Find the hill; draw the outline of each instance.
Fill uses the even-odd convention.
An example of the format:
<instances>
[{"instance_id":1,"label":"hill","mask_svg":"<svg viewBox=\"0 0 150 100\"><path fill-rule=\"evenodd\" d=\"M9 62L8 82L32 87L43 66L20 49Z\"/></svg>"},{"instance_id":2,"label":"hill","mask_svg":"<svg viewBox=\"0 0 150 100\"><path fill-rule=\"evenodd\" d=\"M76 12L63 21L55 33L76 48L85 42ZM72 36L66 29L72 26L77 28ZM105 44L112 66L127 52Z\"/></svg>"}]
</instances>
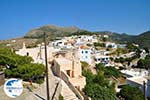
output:
<instances>
[{"instance_id":1,"label":"hill","mask_svg":"<svg viewBox=\"0 0 150 100\"><path fill-rule=\"evenodd\" d=\"M142 33L138 35L129 35L125 33L120 34L118 33L106 31L102 31L104 32L97 32L97 33L105 35L109 35L112 41L115 41L121 43L130 43L128 42L133 43L135 43L140 44L138 45L142 48L146 47L150 48L150 31L147 31Z\"/></svg>"},{"instance_id":2,"label":"hill","mask_svg":"<svg viewBox=\"0 0 150 100\"><path fill-rule=\"evenodd\" d=\"M79 31L79 28L75 27L76 26L68 27L59 27L52 25L46 25L48 26L43 26L36 29L34 29L27 33L25 37L28 38L41 38L42 37L44 32L46 32L47 36L52 39L58 36L63 36L74 33Z\"/></svg>"},{"instance_id":3,"label":"hill","mask_svg":"<svg viewBox=\"0 0 150 100\"><path fill-rule=\"evenodd\" d=\"M127 43L133 39L131 38L135 37L133 35L129 35L125 33L120 34L120 33L113 32L107 31L103 31L99 32L96 32L96 33L104 35L108 35L110 37L112 41L115 41L121 43Z\"/></svg>"},{"instance_id":4,"label":"hill","mask_svg":"<svg viewBox=\"0 0 150 100\"><path fill-rule=\"evenodd\" d=\"M147 32L142 33L139 35L134 37L132 41L133 42L134 42L140 45L140 47L146 47L150 48L150 31L145 31Z\"/></svg>"}]
</instances>

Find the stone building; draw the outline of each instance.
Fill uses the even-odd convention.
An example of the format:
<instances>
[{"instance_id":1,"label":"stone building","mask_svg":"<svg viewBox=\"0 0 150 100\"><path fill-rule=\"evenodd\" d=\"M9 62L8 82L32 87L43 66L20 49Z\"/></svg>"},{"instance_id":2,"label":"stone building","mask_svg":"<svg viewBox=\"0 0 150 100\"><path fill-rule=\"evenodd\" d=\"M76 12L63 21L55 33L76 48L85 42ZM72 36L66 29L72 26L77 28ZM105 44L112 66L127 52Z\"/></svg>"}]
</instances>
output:
<instances>
[{"instance_id":1,"label":"stone building","mask_svg":"<svg viewBox=\"0 0 150 100\"><path fill-rule=\"evenodd\" d=\"M51 68L52 68L53 73L57 76L62 78L66 83L70 83L75 87L81 90L83 89L86 84L86 80L84 76L82 76L82 70L80 60L75 57L68 59L62 56L58 56L60 57L54 59L53 63Z\"/></svg>"}]
</instances>

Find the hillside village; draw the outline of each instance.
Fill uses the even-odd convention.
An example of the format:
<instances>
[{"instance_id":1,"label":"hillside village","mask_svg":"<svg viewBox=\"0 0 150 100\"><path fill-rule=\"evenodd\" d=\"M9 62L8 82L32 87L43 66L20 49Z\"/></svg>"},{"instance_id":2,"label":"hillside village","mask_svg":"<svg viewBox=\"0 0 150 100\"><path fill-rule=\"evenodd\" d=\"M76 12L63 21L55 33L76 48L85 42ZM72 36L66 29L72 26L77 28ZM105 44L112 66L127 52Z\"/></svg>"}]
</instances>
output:
<instances>
[{"instance_id":1,"label":"hillside village","mask_svg":"<svg viewBox=\"0 0 150 100\"><path fill-rule=\"evenodd\" d=\"M147 52L143 49L134 50L136 49L134 48L138 48L138 44L120 44L109 40L109 35L72 35L74 36L62 37L59 39L51 41L47 41L47 48L49 72L50 81L51 97L54 95L56 99L54 100L58 100L59 95L60 93L64 100L88 100L93 99L91 97L87 97L86 93L84 93L84 87L88 84L87 81L86 76L83 75L83 63L86 63L88 68L93 74L94 75L98 73L97 71L97 67L96 67L99 63L103 65L105 68L110 67L112 67L118 70L122 73L122 76L118 78L116 77L112 77L107 80L111 81L115 83L115 90L118 94L121 90L121 86L127 84L134 87L139 87L140 90L144 93L147 98L150 97L150 74L149 70L139 68L135 68L135 65L136 67L139 60L140 59L145 59L145 57L149 55L149 52ZM44 43L39 44L35 47L31 48L27 48L25 42L23 42L23 47L20 49L16 51L16 54L24 56L31 56L33 59L35 64L36 63L45 64L45 54ZM41 92L36 92L41 94L38 94L45 98L45 94ZM119 97L119 96L114 98L119 100L123 100L125 99ZM38 91L42 88L42 84L40 88L40 85L37 90L32 89L34 90L32 91ZM56 89L57 85L61 88ZM146 87L144 91L143 88ZM144 87L144 83L145 81L145 85ZM140 50L140 52L137 51Z\"/></svg>"},{"instance_id":2,"label":"hillside village","mask_svg":"<svg viewBox=\"0 0 150 100\"><path fill-rule=\"evenodd\" d=\"M0 0L0 14L1 12L0 21L0 62L0 100L150 100L150 0Z\"/></svg>"}]
</instances>

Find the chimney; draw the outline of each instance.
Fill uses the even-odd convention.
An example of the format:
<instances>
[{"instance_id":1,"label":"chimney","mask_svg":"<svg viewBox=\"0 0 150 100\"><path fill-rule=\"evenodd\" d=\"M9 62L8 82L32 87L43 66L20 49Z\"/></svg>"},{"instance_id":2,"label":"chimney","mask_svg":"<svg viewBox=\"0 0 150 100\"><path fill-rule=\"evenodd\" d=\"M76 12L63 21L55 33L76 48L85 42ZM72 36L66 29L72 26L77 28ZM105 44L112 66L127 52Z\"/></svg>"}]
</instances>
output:
<instances>
[{"instance_id":1,"label":"chimney","mask_svg":"<svg viewBox=\"0 0 150 100\"><path fill-rule=\"evenodd\" d=\"M23 43L23 48L21 49L26 49L26 46L24 41Z\"/></svg>"}]
</instances>

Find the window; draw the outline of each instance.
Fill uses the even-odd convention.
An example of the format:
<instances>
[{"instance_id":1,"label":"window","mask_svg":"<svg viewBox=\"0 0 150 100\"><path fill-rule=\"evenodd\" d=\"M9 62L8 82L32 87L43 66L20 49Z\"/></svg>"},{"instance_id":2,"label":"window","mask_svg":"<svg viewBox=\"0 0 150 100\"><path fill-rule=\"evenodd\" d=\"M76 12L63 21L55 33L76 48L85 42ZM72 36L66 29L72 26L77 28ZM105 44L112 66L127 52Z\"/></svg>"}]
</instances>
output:
<instances>
[{"instance_id":1,"label":"window","mask_svg":"<svg viewBox=\"0 0 150 100\"><path fill-rule=\"evenodd\" d=\"M102 58L102 61L105 61L105 58Z\"/></svg>"},{"instance_id":2,"label":"window","mask_svg":"<svg viewBox=\"0 0 150 100\"><path fill-rule=\"evenodd\" d=\"M82 50L82 55L84 53Z\"/></svg>"},{"instance_id":3,"label":"window","mask_svg":"<svg viewBox=\"0 0 150 100\"><path fill-rule=\"evenodd\" d=\"M71 71L70 70L66 70L68 76L72 76L70 74Z\"/></svg>"},{"instance_id":4,"label":"window","mask_svg":"<svg viewBox=\"0 0 150 100\"><path fill-rule=\"evenodd\" d=\"M95 61L97 61L99 60L95 58Z\"/></svg>"},{"instance_id":5,"label":"window","mask_svg":"<svg viewBox=\"0 0 150 100\"><path fill-rule=\"evenodd\" d=\"M29 56L29 52L28 51L26 55Z\"/></svg>"},{"instance_id":6,"label":"window","mask_svg":"<svg viewBox=\"0 0 150 100\"><path fill-rule=\"evenodd\" d=\"M89 56L85 56L86 60L88 57Z\"/></svg>"}]
</instances>

